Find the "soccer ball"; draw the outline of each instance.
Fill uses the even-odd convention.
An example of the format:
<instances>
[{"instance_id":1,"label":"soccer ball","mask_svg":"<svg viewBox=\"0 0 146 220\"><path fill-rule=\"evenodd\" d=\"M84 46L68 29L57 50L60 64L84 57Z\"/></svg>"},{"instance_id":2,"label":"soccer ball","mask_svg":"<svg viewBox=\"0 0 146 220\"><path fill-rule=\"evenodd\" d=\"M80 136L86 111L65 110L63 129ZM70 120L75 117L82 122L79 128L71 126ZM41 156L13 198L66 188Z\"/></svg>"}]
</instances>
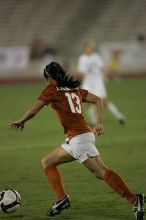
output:
<instances>
[{"instance_id":1,"label":"soccer ball","mask_svg":"<svg viewBox=\"0 0 146 220\"><path fill-rule=\"evenodd\" d=\"M0 208L3 212L8 214L14 212L20 207L21 203L21 197L20 195L16 190L12 189L7 189L0 192Z\"/></svg>"}]
</instances>

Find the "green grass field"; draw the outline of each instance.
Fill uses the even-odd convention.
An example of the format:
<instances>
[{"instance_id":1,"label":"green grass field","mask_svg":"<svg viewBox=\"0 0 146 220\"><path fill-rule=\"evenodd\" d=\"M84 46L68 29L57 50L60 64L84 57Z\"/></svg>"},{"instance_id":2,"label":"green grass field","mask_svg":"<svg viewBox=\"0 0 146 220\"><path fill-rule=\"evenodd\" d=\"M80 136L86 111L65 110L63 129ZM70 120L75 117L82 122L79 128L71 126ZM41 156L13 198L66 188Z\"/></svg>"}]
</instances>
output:
<instances>
[{"instance_id":1,"label":"green grass field","mask_svg":"<svg viewBox=\"0 0 146 220\"><path fill-rule=\"evenodd\" d=\"M22 206L16 213L9 215L0 213L0 219L15 220L19 219L26 220L47 220L46 212L54 201L54 195L40 166L40 161L41 157L63 142L64 138L63 131L55 115L51 109L47 107L42 110L33 120L27 123L24 132L16 133L9 129L9 126L12 121L18 119L31 105L42 89L43 85L34 84L32 85L0 85L0 98L1 102L0 107L0 191L8 187L13 188L19 191L22 197ZM104 113L104 120L105 134L97 138L96 143L104 161L108 166L113 168L123 176L135 192L146 192L146 80L128 80L126 81L115 81L108 84L109 98L116 103L127 118L127 122L125 126L120 126L112 116L105 110ZM72 200L72 207L53 219L98 220L131 220L135 218L133 214L132 209L125 199L122 198L111 190L106 184L93 177L92 174L77 162L67 164L59 166L65 182L66 191L70 196Z\"/></svg>"}]
</instances>

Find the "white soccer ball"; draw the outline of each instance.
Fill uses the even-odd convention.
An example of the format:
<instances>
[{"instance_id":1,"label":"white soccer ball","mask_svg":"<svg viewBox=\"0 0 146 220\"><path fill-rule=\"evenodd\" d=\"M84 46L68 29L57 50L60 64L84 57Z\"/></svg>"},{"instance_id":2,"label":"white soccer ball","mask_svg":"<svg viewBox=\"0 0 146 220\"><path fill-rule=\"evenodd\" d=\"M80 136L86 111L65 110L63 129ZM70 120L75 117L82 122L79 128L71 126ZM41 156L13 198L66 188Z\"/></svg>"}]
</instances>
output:
<instances>
[{"instance_id":1,"label":"white soccer ball","mask_svg":"<svg viewBox=\"0 0 146 220\"><path fill-rule=\"evenodd\" d=\"M21 197L20 195L16 190L12 189L7 189L0 192L0 209L5 213L9 213L7 214L14 212L20 207L21 203Z\"/></svg>"}]
</instances>

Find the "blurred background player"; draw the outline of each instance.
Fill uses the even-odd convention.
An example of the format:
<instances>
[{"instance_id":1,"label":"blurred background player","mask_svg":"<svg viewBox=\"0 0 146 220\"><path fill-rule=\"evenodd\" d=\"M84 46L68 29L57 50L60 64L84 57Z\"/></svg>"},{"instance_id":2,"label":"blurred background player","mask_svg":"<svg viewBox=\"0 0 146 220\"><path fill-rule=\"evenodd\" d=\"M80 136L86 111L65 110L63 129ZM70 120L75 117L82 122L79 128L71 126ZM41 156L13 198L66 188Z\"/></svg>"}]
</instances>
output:
<instances>
[{"instance_id":1,"label":"blurred background player","mask_svg":"<svg viewBox=\"0 0 146 220\"><path fill-rule=\"evenodd\" d=\"M78 73L82 80L82 88L87 90L103 99L103 104L113 116L117 119L120 124L124 124L125 122L125 118L123 114L119 111L115 104L107 99L107 94L105 86L105 81L107 77L107 76L104 69L104 65L102 60L100 56L96 51L96 44L93 42L88 42L84 44L83 54L79 56L78 63ZM88 108L88 113L89 119L91 124L94 125L96 124L96 120L94 107L90 105Z\"/></svg>"}]
</instances>

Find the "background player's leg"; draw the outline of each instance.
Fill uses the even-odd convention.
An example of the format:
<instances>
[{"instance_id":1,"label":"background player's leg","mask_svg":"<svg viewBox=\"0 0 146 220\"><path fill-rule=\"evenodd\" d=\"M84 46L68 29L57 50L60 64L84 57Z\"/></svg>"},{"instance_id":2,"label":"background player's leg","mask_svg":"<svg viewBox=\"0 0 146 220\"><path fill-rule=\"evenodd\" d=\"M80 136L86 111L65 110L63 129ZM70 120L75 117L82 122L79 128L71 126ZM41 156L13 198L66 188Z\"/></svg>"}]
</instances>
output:
<instances>
[{"instance_id":1,"label":"background player's leg","mask_svg":"<svg viewBox=\"0 0 146 220\"><path fill-rule=\"evenodd\" d=\"M100 157L101 156L95 156L97 157L89 158L84 162L83 161L84 166L85 166L98 178L103 180L115 191L123 197L125 197L128 201L129 203L133 205L135 203L136 199L135 194L131 191L126 183L122 178L121 176L120 176L114 171L110 169L106 166L105 166Z\"/></svg>"},{"instance_id":2,"label":"background player's leg","mask_svg":"<svg viewBox=\"0 0 146 220\"><path fill-rule=\"evenodd\" d=\"M124 115L120 112L114 103L106 100L104 98L103 101L104 107L106 107L111 114L120 122L118 123L124 124L125 123L125 119Z\"/></svg>"},{"instance_id":3,"label":"background player's leg","mask_svg":"<svg viewBox=\"0 0 146 220\"><path fill-rule=\"evenodd\" d=\"M120 124L124 124L125 122L125 118L123 114L121 113L113 102L110 102L105 99L103 99L103 106L108 109L108 110L117 120ZM93 127L94 126L96 125L96 115L95 106L91 104L89 104L87 108L88 115L89 121Z\"/></svg>"},{"instance_id":4,"label":"background player's leg","mask_svg":"<svg viewBox=\"0 0 146 220\"><path fill-rule=\"evenodd\" d=\"M43 158L42 157L41 164L43 169L47 177L49 182L53 189L56 195L57 200L58 200L62 199L65 195L64 184L61 175L57 166L59 164L70 162L74 160L74 158L66 151L61 147L59 147L53 151L49 153Z\"/></svg>"}]
</instances>

